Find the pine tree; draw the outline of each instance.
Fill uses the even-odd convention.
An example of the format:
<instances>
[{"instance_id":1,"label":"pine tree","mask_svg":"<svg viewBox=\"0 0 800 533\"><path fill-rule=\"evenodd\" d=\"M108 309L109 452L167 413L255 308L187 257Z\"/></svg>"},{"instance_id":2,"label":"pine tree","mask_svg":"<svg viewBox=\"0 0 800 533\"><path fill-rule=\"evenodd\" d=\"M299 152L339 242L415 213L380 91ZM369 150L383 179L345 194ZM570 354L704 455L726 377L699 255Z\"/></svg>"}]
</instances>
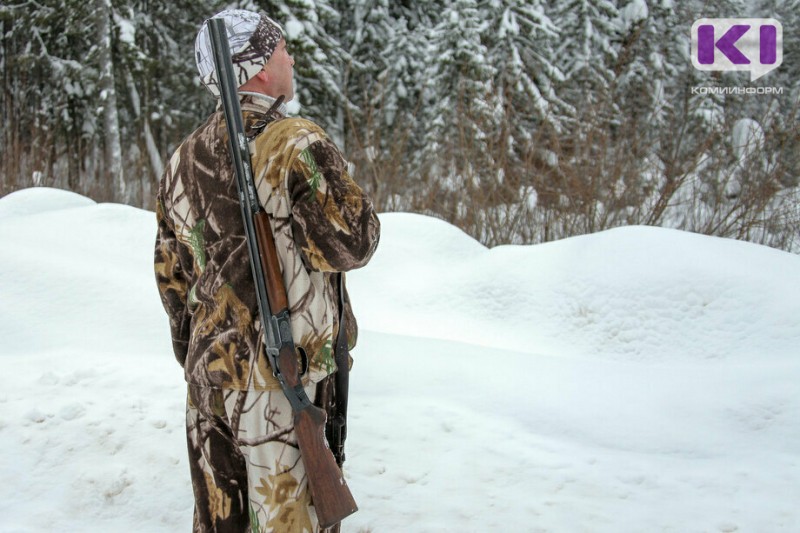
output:
<instances>
[{"instance_id":1,"label":"pine tree","mask_svg":"<svg viewBox=\"0 0 800 533\"><path fill-rule=\"evenodd\" d=\"M320 123L339 145L344 147L346 110L351 104L346 95L346 74L352 59L341 43L341 36L347 32L346 19L343 15L347 10L343 0L318 0L312 3L302 0L285 0L276 7L277 17L284 25L288 35L287 43L295 60L296 99L302 115Z\"/></svg>"},{"instance_id":2,"label":"pine tree","mask_svg":"<svg viewBox=\"0 0 800 533\"><path fill-rule=\"evenodd\" d=\"M352 59L347 71L346 86L347 100L353 104L346 109L346 148L348 155L360 170L360 175L365 177L365 186L380 205L390 193L386 186L386 176L396 172L400 166L397 157L402 150L403 134L392 126L396 117L396 79L391 74L391 62L404 60L395 57L392 48L398 40L396 23L390 15L389 0L356 0L351 3L347 25L352 30L342 37L342 42ZM405 40L408 34L401 34L400 39Z\"/></svg>"},{"instance_id":3,"label":"pine tree","mask_svg":"<svg viewBox=\"0 0 800 533\"><path fill-rule=\"evenodd\" d=\"M393 22L390 17L388 0L353 0L350 6L350 21L352 30L348 35L343 36L344 44L353 60L348 75L348 90L362 115L365 108L380 107L383 96L385 80L381 79L387 68L385 49L387 44L394 36Z\"/></svg>"},{"instance_id":4,"label":"pine tree","mask_svg":"<svg viewBox=\"0 0 800 533\"><path fill-rule=\"evenodd\" d=\"M500 179L508 178L516 189L530 180L529 160L532 152L542 148L538 141L549 132L561 130L568 105L557 92L565 76L557 63L558 54L554 50L554 44L558 42L559 30L545 12L544 3L539 1L507 0L491 0L481 5L487 23L483 33L483 41L487 47L487 63L494 67L493 98L495 121L494 137L496 157L504 163Z\"/></svg>"},{"instance_id":5,"label":"pine tree","mask_svg":"<svg viewBox=\"0 0 800 533\"><path fill-rule=\"evenodd\" d=\"M389 17L391 26L385 46L381 52L380 62L385 67L380 76L385 88L384 93L385 120L388 127L398 124L408 125L415 121L415 117L420 107L420 100L429 58L427 54L431 24L428 13L420 7L424 5L429 6L436 3L416 4L416 9L403 6L399 1L391 5Z\"/></svg>"},{"instance_id":6,"label":"pine tree","mask_svg":"<svg viewBox=\"0 0 800 533\"><path fill-rule=\"evenodd\" d=\"M611 96L615 76L614 68L617 58L617 50L613 43L619 41L619 12L613 3L606 1L571 0L557 5L553 15L559 26L563 38L555 50L554 57L558 58L558 65L564 73L564 83L559 87L561 96L571 105L575 112L569 119L582 121L591 116L595 118L599 127L608 127L618 111L614 105Z\"/></svg>"},{"instance_id":7,"label":"pine tree","mask_svg":"<svg viewBox=\"0 0 800 533\"><path fill-rule=\"evenodd\" d=\"M390 6L390 18L394 27L382 54L382 62L387 68L381 75L385 85L384 115L386 128L392 134L384 146L393 154L392 159L402 158L405 176L418 177L422 174L422 162L427 133L427 124L431 114L426 114L426 89L429 85L431 54L431 35L444 7L441 1L424 2L393 2Z\"/></svg>"},{"instance_id":8,"label":"pine tree","mask_svg":"<svg viewBox=\"0 0 800 533\"><path fill-rule=\"evenodd\" d=\"M481 19L476 0L455 0L444 9L440 23L430 31L428 52L431 60L424 77L422 121L427 129L424 151L426 170L438 180L434 184L452 194L457 202L442 207L454 215L460 210L459 204L468 201L470 188L480 189L482 180L491 181L494 177L486 174L492 166L492 154L484 149L489 137L487 130L494 119L491 99L494 89L492 81L496 73L487 61L487 49L480 40L485 28L485 21Z\"/></svg>"},{"instance_id":9,"label":"pine tree","mask_svg":"<svg viewBox=\"0 0 800 533\"><path fill-rule=\"evenodd\" d=\"M615 143L625 145L630 154L630 162L626 164L625 190L637 192L632 195L634 199L650 194L658 199L647 221L652 224L661 217L672 196L687 179L687 165L695 164L699 145L688 138L686 122L690 117L686 104L688 96L687 75L692 67L689 56L689 31L692 21L687 19L687 8L676 7L673 2L647 3L638 0L621 9L619 22L621 38L614 69L617 74L614 87L615 104L620 109L612 131Z\"/></svg>"},{"instance_id":10,"label":"pine tree","mask_svg":"<svg viewBox=\"0 0 800 533\"><path fill-rule=\"evenodd\" d=\"M776 5L770 12L782 23L784 39L783 46L784 62L774 74L777 74L774 86L783 89L784 93L777 98L778 104L772 107L768 126L775 134L771 137L780 171L779 179L784 187L792 187L797 188L800 183L800 34L797 30L800 26L800 0L774 0ZM797 223L797 215L795 210L795 223Z\"/></svg>"}]
</instances>

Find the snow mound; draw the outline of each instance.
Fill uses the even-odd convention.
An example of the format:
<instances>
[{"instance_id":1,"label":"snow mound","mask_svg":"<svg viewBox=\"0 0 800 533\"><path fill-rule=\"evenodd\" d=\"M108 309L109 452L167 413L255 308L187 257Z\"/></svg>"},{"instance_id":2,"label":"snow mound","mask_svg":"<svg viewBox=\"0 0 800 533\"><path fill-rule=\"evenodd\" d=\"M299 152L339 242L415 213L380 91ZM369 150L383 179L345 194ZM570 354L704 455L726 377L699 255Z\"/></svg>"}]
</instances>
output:
<instances>
[{"instance_id":1,"label":"snow mound","mask_svg":"<svg viewBox=\"0 0 800 533\"><path fill-rule=\"evenodd\" d=\"M20 216L36 214L48 211L69 209L77 207L82 207L95 204L93 200L73 192L45 187L38 187L19 190L0 198L0 217Z\"/></svg>"},{"instance_id":2,"label":"snow mound","mask_svg":"<svg viewBox=\"0 0 800 533\"><path fill-rule=\"evenodd\" d=\"M0 356L20 352L36 352L67 347L81 348L88 343L101 345L111 352L136 353L152 345L149 334L168 332L154 280L152 256L155 233L155 216L152 212L117 204L100 204L76 194L53 189L45 190L33 189L12 193L0 201L6 212L17 214L0 217L0 291L4 295L0 302L0 338L4 339ZM147 313L130 312L133 308Z\"/></svg>"},{"instance_id":3,"label":"snow mound","mask_svg":"<svg viewBox=\"0 0 800 533\"><path fill-rule=\"evenodd\" d=\"M758 245L661 228L632 226L535 246L502 246L489 250L455 228L439 220L408 214L383 214L382 219L382 240L373 262L353 276L352 293L364 327L375 331L444 339L531 352L635 360L658 360L670 358L723 359L735 357L797 355L800 344L800 327L794 317L800 316L800 285L786 281L800 278L800 257Z\"/></svg>"}]
</instances>

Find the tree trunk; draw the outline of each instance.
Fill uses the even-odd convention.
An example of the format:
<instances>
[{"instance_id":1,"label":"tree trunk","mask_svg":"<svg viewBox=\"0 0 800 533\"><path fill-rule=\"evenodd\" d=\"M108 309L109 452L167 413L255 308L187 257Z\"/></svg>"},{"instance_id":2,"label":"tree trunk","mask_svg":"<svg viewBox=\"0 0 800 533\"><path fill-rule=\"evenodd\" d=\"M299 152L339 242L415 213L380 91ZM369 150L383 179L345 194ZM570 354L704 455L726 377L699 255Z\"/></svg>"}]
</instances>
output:
<instances>
[{"instance_id":1,"label":"tree trunk","mask_svg":"<svg viewBox=\"0 0 800 533\"><path fill-rule=\"evenodd\" d=\"M153 185L158 183L165 167L159 151L147 116L143 115L141 99L130 71L126 71L126 76L129 95L132 103L132 107L138 123L142 124L142 129L140 137L143 136L147 155L150 165L150 172L143 172L140 181L142 194L137 206L145 208L151 207Z\"/></svg>"},{"instance_id":2,"label":"tree trunk","mask_svg":"<svg viewBox=\"0 0 800 533\"><path fill-rule=\"evenodd\" d=\"M129 199L124 177L116 91L112 50L112 32L111 23L112 7L109 0L95 0L95 18L98 37L98 69L100 73L99 82L100 99L102 103L105 152L105 174L110 181L111 187L111 200L127 203Z\"/></svg>"}]
</instances>

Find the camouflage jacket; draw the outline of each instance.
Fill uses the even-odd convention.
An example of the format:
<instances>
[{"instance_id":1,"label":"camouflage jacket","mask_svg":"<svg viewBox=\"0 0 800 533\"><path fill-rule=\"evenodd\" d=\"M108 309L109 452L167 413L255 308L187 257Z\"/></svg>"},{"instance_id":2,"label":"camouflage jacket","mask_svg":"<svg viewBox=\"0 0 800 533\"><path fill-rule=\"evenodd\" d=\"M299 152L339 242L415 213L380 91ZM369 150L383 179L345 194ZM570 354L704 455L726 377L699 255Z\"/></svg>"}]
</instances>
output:
<instances>
[{"instance_id":1,"label":"camouflage jacket","mask_svg":"<svg viewBox=\"0 0 800 533\"><path fill-rule=\"evenodd\" d=\"M155 270L160 297L169 317L174 351L189 383L213 388L267 390L279 388L266 358L234 173L232 167L223 112L219 109L181 144L170 160L160 184L157 200L158 231L155 247ZM270 109L271 99L246 95L241 103L252 156L253 172L258 195L270 218L289 300L292 331L296 346L308 356L309 370L303 377L305 383L318 381L335 370L333 349L339 325L337 274L366 265L377 247L380 225L370 200L349 175L344 157L320 127L307 120L286 117ZM345 290L345 321L349 345L354 347L357 333L356 322Z\"/></svg>"}]
</instances>

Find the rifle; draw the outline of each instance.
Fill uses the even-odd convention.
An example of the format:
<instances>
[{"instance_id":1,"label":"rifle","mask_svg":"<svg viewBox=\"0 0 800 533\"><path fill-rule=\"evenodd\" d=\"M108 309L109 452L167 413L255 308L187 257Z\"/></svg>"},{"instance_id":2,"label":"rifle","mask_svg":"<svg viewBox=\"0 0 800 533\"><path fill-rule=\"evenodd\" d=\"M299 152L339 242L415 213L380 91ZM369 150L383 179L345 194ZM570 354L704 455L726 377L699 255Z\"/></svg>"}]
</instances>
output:
<instances>
[{"instance_id":1,"label":"rifle","mask_svg":"<svg viewBox=\"0 0 800 533\"><path fill-rule=\"evenodd\" d=\"M250 153L246 138L224 21L220 18L210 18L208 22L216 70L218 74L222 102L229 135L229 145L235 171L251 267L253 274L260 317L265 336L266 353L272 370L292 408L294 428L299 449L306 470L309 488L320 526L324 529L333 526L357 510L357 506L325 438L326 413L311 402L303 387L296 350L291 333L287 296L268 215L259 202L252 173Z\"/></svg>"}]
</instances>

